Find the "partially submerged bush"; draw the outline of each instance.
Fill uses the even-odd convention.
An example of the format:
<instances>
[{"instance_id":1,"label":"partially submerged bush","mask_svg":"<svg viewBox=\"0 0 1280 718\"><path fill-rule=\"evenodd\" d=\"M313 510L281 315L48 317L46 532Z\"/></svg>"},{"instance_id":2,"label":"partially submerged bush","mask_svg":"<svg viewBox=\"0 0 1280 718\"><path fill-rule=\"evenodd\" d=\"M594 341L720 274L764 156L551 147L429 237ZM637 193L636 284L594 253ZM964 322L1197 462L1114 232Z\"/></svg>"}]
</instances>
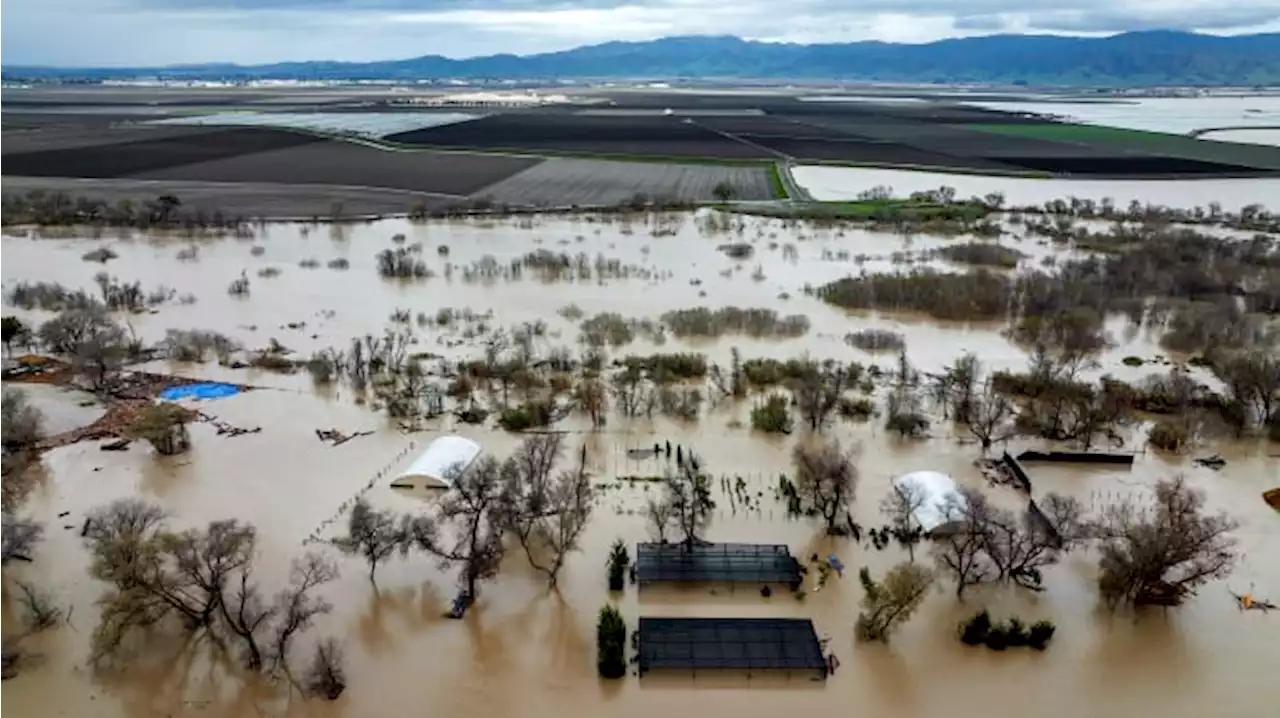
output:
<instances>
[{"instance_id":1,"label":"partially submerged bush","mask_svg":"<svg viewBox=\"0 0 1280 718\"><path fill-rule=\"evenodd\" d=\"M1025 255L1017 250L995 243L973 242L960 244L951 244L936 250L939 255L950 261L971 265L1012 269L1017 267L1019 261Z\"/></svg>"},{"instance_id":2,"label":"partially submerged bush","mask_svg":"<svg viewBox=\"0 0 1280 718\"><path fill-rule=\"evenodd\" d=\"M584 341L590 346L597 347L610 346L617 347L627 345L635 339L634 321L614 312L607 312L598 314L582 322L580 326Z\"/></svg>"},{"instance_id":3,"label":"partially submerged bush","mask_svg":"<svg viewBox=\"0 0 1280 718\"><path fill-rule=\"evenodd\" d=\"M1152 428L1148 436L1149 443L1159 449L1171 452L1178 452L1190 445L1192 438L1192 433L1188 422L1182 419L1165 419L1157 422Z\"/></svg>"},{"instance_id":4,"label":"partially submerged bush","mask_svg":"<svg viewBox=\"0 0 1280 718\"><path fill-rule=\"evenodd\" d=\"M1056 631L1056 626L1051 621L1043 620L1032 624L1027 635L1027 645L1037 650L1044 650Z\"/></svg>"},{"instance_id":5,"label":"partially submerged bush","mask_svg":"<svg viewBox=\"0 0 1280 718\"><path fill-rule=\"evenodd\" d=\"M659 353L646 356L632 355L625 357L618 362L622 366L631 369L638 369L647 373L656 383L661 384L677 380L702 379L708 374L708 364L704 354L687 352L685 353Z\"/></svg>"},{"instance_id":6,"label":"partially submerged bush","mask_svg":"<svg viewBox=\"0 0 1280 718\"><path fill-rule=\"evenodd\" d=\"M342 258L338 258L331 260L327 263L327 267L332 270L344 270L348 269L350 265L349 260Z\"/></svg>"},{"instance_id":7,"label":"partially submerged bush","mask_svg":"<svg viewBox=\"0 0 1280 718\"><path fill-rule=\"evenodd\" d=\"M753 429L767 433L775 433L790 434L793 425L788 398L782 394L772 394L754 406L751 412L751 424Z\"/></svg>"},{"instance_id":8,"label":"partially submerged bush","mask_svg":"<svg viewBox=\"0 0 1280 718\"><path fill-rule=\"evenodd\" d=\"M48 311L62 311L70 309L83 309L99 305L97 298L82 290L72 290L56 282L16 282L6 297L10 303L22 309L40 309Z\"/></svg>"},{"instance_id":9,"label":"partially submerged bush","mask_svg":"<svg viewBox=\"0 0 1280 718\"><path fill-rule=\"evenodd\" d=\"M500 414L498 420L499 425L505 430L515 432L523 431L527 429L545 426L551 423L553 418L553 405L548 402L531 401L522 405L505 409Z\"/></svg>"},{"instance_id":10,"label":"partially submerged bush","mask_svg":"<svg viewBox=\"0 0 1280 718\"><path fill-rule=\"evenodd\" d=\"M104 247L90 251L82 255L82 260L94 262L105 263L110 260L118 257L118 254L108 247Z\"/></svg>"},{"instance_id":11,"label":"partially submerged bush","mask_svg":"<svg viewBox=\"0 0 1280 718\"><path fill-rule=\"evenodd\" d=\"M878 329L867 329L846 334L844 338L845 343L853 347L869 352L898 352L904 350L906 346L905 338L902 334L888 330Z\"/></svg>"},{"instance_id":12,"label":"partially submerged bush","mask_svg":"<svg viewBox=\"0 0 1280 718\"><path fill-rule=\"evenodd\" d=\"M33 444L43 436L43 425L44 417L41 411L29 403L26 393L22 390L4 387L2 394L2 416L0 416L0 442L7 451L21 450Z\"/></svg>"},{"instance_id":13,"label":"partially submerged bush","mask_svg":"<svg viewBox=\"0 0 1280 718\"><path fill-rule=\"evenodd\" d=\"M380 252L376 256L377 269L380 276L387 278L409 279L430 277L430 273L424 261L420 260L421 246L416 244L409 247L399 247L392 249L386 249Z\"/></svg>"},{"instance_id":14,"label":"partially submerged bush","mask_svg":"<svg viewBox=\"0 0 1280 718\"><path fill-rule=\"evenodd\" d=\"M608 583L610 591L620 591L624 589L626 571L630 563L630 558L626 543L621 539L617 539L612 546L607 566L608 570Z\"/></svg>"},{"instance_id":15,"label":"partially submerged bush","mask_svg":"<svg viewBox=\"0 0 1280 718\"><path fill-rule=\"evenodd\" d=\"M962 642L971 646L984 645L994 651L1003 651L1011 647L1030 646L1038 650L1044 650L1054 634L1056 628L1052 622L1044 620L1032 624L1029 629L1018 617L1012 617L1003 623L992 621L987 611L983 610L960 624L959 637Z\"/></svg>"},{"instance_id":16,"label":"partially submerged bush","mask_svg":"<svg viewBox=\"0 0 1280 718\"><path fill-rule=\"evenodd\" d=\"M220 362L225 362L230 355L242 348L238 342L218 332L206 330L186 330L168 329L161 347L169 359L182 362L204 362L211 353Z\"/></svg>"},{"instance_id":17,"label":"partially submerged bush","mask_svg":"<svg viewBox=\"0 0 1280 718\"><path fill-rule=\"evenodd\" d=\"M174 403L163 402L145 406L136 416L130 428L130 432L134 437L148 441L160 455L173 455L185 452L189 448L190 440L186 425L194 417L192 412Z\"/></svg>"},{"instance_id":18,"label":"partially submerged bush","mask_svg":"<svg viewBox=\"0 0 1280 718\"><path fill-rule=\"evenodd\" d=\"M772 309L727 307L715 310L703 307L670 311L662 315L662 321L676 337L716 338L726 334L742 334L757 338L780 337L799 337L807 333L810 327L809 319L803 315L789 315L781 317Z\"/></svg>"},{"instance_id":19,"label":"partially submerged bush","mask_svg":"<svg viewBox=\"0 0 1280 718\"><path fill-rule=\"evenodd\" d=\"M625 621L618 610L611 605L607 605L600 610L597 631L597 662L599 675L604 678L615 679L624 677L626 673L626 638L627 630Z\"/></svg>"},{"instance_id":20,"label":"partially submerged bush","mask_svg":"<svg viewBox=\"0 0 1280 718\"><path fill-rule=\"evenodd\" d=\"M962 623L960 629L960 640L967 645L975 646L984 644L992 625L988 612L983 610Z\"/></svg>"},{"instance_id":21,"label":"partially submerged bush","mask_svg":"<svg viewBox=\"0 0 1280 718\"><path fill-rule=\"evenodd\" d=\"M240 276L229 284L228 289L228 294L234 297L247 297L250 293L250 281L245 272L242 272Z\"/></svg>"}]
</instances>

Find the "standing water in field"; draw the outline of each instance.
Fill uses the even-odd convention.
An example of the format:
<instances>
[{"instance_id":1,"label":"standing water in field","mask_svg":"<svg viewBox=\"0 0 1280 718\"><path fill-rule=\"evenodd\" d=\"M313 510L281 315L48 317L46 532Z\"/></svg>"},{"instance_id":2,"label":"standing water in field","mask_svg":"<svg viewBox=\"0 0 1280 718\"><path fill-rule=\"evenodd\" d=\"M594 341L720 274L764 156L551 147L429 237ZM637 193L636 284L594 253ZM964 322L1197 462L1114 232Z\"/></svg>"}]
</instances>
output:
<instances>
[{"instance_id":1,"label":"standing water in field","mask_svg":"<svg viewBox=\"0 0 1280 718\"><path fill-rule=\"evenodd\" d=\"M43 661L4 684L15 715L128 716L529 716L586 717L705 713L760 718L787 713L827 714L836 706L868 716L1152 716L1254 718L1273 707L1265 688L1280 644L1280 622L1259 612L1237 610L1227 588L1280 596L1280 523L1259 495L1277 483L1276 445L1244 440L1213 443L1228 465L1219 473L1180 457L1142 451L1131 468L1034 466L1035 491L1075 495L1091 513L1126 496L1148 496L1155 481L1180 473L1237 521L1241 561L1226 583L1211 583L1183 607L1137 616L1098 609L1095 550L1076 551L1045 572L1043 593L981 586L958 603L944 581L886 646L854 642L862 565L880 576L907 554L824 535L814 521L790 519L778 494L779 474L790 473L794 436L761 435L748 429L754 399L710 406L698 421L614 417L597 429L578 412L554 426L569 432L564 467L587 445L587 467L599 493L593 519L552 591L516 548L461 621L444 618L456 593L456 575L422 553L380 564L375 590L360 559L339 558L343 575L321 592L334 606L295 648L301 666L320 637L336 636L346 648L348 687L337 701L303 700L285 685L247 677L237 659L208 642L158 639L124 669L88 667L89 642L104 585L90 579L79 526L91 509L118 498L142 497L166 508L176 529L231 517L253 522L259 529L257 571L274 590L292 558L341 534L354 497L397 511L427 511L442 498L437 492L392 490L388 485L438 433L457 433L504 459L522 436L443 415L422 431L405 431L340 382L316 389L306 372L276 373L265 360L244 368L154 360L145 368L255 388L194 406L227 426L262 427L261 433L222 437L213 422L192 424L190 453L163 458L141 441L118 453L85 441L48 452L24 510L46 524L46 537L22 575L38 579L70 613L70 625L35 636L31 648ZM126 317L142 340L159 343L170 329L217 331L262 356L301 360L392 324L412 329L415 355L480 358L495 328L542 321L534 352L580 345L583 321L612 312L627 320L609 357L698 351L726 367L734 357L833 358L894 370L895 354L854 348L845 335L870 328L900 334L911 362L923 373L940 372L966 350L977 354L988 371L1026 369L1026 351L990 322L943 322L878 312L847 314L805 291L849 275L924 267L958 269L933 251L969 239L914 236L704 213L624 216L374 223L353 226L267 225L252 239L198 240L141 233L60 238L5 237L4 286L39 280L94 292L102 266L79 257L105 245L117 254L105 270L149 290L163 283L195 301L170 300ZM765 599L754 586L608 591L605 567L611 542L650 540L642 512L661 487L641 479L673 471L675 461L652 449L667 442L695 451L717 482L709 540L787 544L799 559L833 556L849 570L800 602L782 590ZM606 683L597 678L594 634L598 610L614 601L633 630L639 616L811 618L842 667L824 683L763 677L657 675ZM827 432L862 453L853 519L868 527L885 523L879 508L894 478L915 471L939 471L1011 508L1026 500L1008 487L989 487L974 461L983 451L938 420L926 439L901 440L876 419L834 422ZM1048 651L972 649L957 641L957 623L984 606L995 616L1053 620L1058 630ZM768 308L778 316L750 331L719 327L720 336L689 336L661 317L698 307ZM1152 371L1123 363L1129 355L1160 362L1157 338L1110 323L1111 344L1086 373L1136 380ZM1072 252L1014 231L997 242L1022 254L1014 271L1046 266ZM360 436L337 446L317 439L318 428ZM52 313L6 306L6 311L35 324ZM17 606L6 584L4 623L14 626ZM406 266L408 277L381 275L383 265ZM79 401L74 394L41 397L41 401Z\"/></svg>"}]
</instances>

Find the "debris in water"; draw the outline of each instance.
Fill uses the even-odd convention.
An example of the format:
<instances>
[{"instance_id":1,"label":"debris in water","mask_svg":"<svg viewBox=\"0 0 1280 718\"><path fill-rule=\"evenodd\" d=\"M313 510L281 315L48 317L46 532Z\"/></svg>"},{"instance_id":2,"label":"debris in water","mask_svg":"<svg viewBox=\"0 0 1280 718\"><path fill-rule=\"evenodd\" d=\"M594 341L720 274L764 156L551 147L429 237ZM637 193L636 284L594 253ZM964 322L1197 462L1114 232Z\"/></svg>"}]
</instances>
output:
<instances>
[{"instance_id":1,"label":"debris in water","mask_svg":"<svg viewBox=\"0 0 1280 718\"><path fill-rule=\"evenodd\" d=\"M1193 463L1198 466L1206 467L1212 470L1217 471L1223 468L1227 462L1219 454L1215 454L1209 457L1199 458L1194 459Z\"/></svg>"},{"instance_id":2,"label":"debris in water","mask_svg":"<svg viewBox=\"0 0 1280 718\"><path fill-rule=\"evenodd\" d=\"M100 446L100 450L105 451L125 451L132 441L127 438L122 438L104 443Z\"/></svg>"},{"instance_id":3,"label":"debris in water","mask_svg":"<svg viewBox=\"0 0 1280 718\"><path fill-rule=\"evenodd\" d=\"M1274 509L1280 512L1280 487L1266 491L1262 494L1264 501Z\"/></svg>"},{"instance_id":4,"label":"debris in water","mask_svg":"<svg viewBox=\"0 0 1280 718\"><path fill-rule=\"evenodd\" d=\"M316 436L323 442L330 442L332 446L338 446L357 437L372 435L374 433L372 430L354 433L349 435L337 429L327 429L329 430L316 429Z\"/></svg>"}]
</instances>

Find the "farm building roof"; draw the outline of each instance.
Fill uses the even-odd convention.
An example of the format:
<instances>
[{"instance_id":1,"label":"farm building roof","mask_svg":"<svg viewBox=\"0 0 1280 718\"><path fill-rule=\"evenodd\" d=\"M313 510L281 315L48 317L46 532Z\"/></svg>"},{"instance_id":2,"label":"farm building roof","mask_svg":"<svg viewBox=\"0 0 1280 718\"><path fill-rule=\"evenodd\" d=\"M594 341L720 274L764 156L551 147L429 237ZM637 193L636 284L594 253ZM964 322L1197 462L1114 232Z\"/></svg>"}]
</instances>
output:
<instances>
[{"instance_id":1,"label":"farm building roof","mask_svg":"<svg viewBox=\"0 0 1280 718\"><path fill-rule=\"evenodd\" d=\"M827 666L812 622L807 619L747 618L643 618L639 619L638 640L638 667L641 675L652 669L805 670L818 672L825 677Z\"/></svg>"},{"instance_id":2,"label":"farm building roof","mask_svg":"<svg viewBox=\"0 0 1280 718\"><path fill-rule=\"evenodd\" d=\"M410 488L422 485L429 488L451 488L454 479L461 471L465 471L481 452L480 444L460 436L450 435L435 438L413 462L409 467L392 481L391 486L401 488Z\"/></svg>"},{"instance_id":3,"label":"farm building roof","mask_svg":"<svg viewBox=\"0 0 1280 718\"><path fill-rule=\"evenodd\" d=\"M801 581L800 565L785 545L772 545L729 543L692 545L657 543L639 543L637 547L635 568L637 583L703 581L778 583L795 584Z\"/></svg>"}]
</instances>

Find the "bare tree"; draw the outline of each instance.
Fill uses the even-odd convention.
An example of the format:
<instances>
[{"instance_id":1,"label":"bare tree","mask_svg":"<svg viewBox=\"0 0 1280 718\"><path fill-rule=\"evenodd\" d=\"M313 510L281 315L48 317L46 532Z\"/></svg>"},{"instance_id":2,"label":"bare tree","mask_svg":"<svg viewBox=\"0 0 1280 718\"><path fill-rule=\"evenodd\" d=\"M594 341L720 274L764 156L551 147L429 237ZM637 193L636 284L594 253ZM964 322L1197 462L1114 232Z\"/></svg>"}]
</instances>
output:
<instances>
[{"instance_id":1,"label":"bare tree","mask_svg":"<svg viewBox=\"0 0 1280 718\"><path fill-rule=\"evenodd\" d=\"M1081 543L1088 537L1083 505L1078 499L1051 492L1042 497L1037 503L1045 519L1054 533L1060 538L1062 551L1069 550Z\"/></svg>"},{"instance_id":2,"label":"bare tree","mask_svg":"<svg viewBox=\"0 0 1280 718\"><path fill-rule=\"evenodd\" d=\"M674 515L671 504L667 501L651 497L647 499L644 514L648 525L652 530L659 543L667 543L667 531L674 521Z\"/></svg>"},{"instance_id":3,"label":"bare tree","mask_svg":"<svg viewBox=\"0 0 1280 718\"><path fill-rule=\"evenodd\" d=\"M1092 528L1101 541L1099 588L1103 597L1112 606L1123 603L1176 605L1206 582L1227 576L1237 561L1236 541L1230 534L1239 524L1225 514L1207 515L1204 494L1187 486L1184 477L1158 482L1151 505L1142 506L1130 500L1109 507Z\"/></svg>"},{"instance_id":4,"label":"bare tree","mask_svg":"<svg viewBox=\"0 0 1280 718\"><path fill-rule=\"evenodd\" d=\"M589 416L593 427L599 428L605 425L608 405L608 395L607 388L602 380L596 377L590 377L585 379L575 387L573 394L579 408Z\"/></svg>"},{"instance_id":5,"label":"bare tree","mask_svg":"<svg viewBox=\"0 0 1280 718\"><path fill-rule=\"evenodd\" d=\"M1012 427L1012 420L1016 414L1016 407L1012 399L995 390L988 380L980 394L972 398L965 427L981 444L984 453L990 450L993 444L1011 438L1017 432Z\"/></svg>"},{"instance_id":6,"label":"bare tree","mask_svg":"<svg viewBox=\"0 0 1280 718\"><path fill-rule=\"evenodd\" d=\"M793 451L793 462L796 472L796 490L801 503L801 510L806 513L815 512L822 518L828 535L838 533L838 522L848 511L853 502L857 487L859 476L856 464L857 450L843 452L838 441L816 439L797 444Z\"/></svg>"},{"instance_id":7,"label":"bare tree","mask_svg":"<svg viewBox=\"0 0 1280 718\"><path fill-rule=\"evenodd\" d=\"M344 554L361 556L369 565L369 580L376 590L376 572L378 565L398 551L404 551L409 537L404 529L404 520L392 512L374 510L365 498L361 497L354 503L348 518L347 535L332 541Z\"/></svg>"},{"instance_id":8,"label":"bare tree","mask_svg":"<svg viewBox=\"0 0 1280 718\"><path fill-rule=\"evenodd\" d=\"M446 565L461 564L459 581L467 599L473 601L476 597L480 582L495 576L505 552L502 521L503 495L513 465L509 462L501 463L491 457L485 457L454 477L452 490L439 502L438 513L442 523L451 530L452 538L448 545L433 537L421 535L416 538L417 544L437 556Z\"/></svg>"},{"instance_id":9,"label":"bare tree","mask_svg":"<svg viewBox=\"0 0 1280 718\"><path fill-rule=\"evenodd\" d=\"M313 595L314 590L319 586L337 579L339 575L338 570L331 560L318 553L310 552L293 562L289 586L278 594L275 602L278 618L273 628L272 660L275 666L287 666L290 646L293 638L310 627L316 616L329 613L332 609L332 604L323 598Z\"/></svg>"},{"instance_id":10,"label":"bare tree","mask_svg":"<svg viewBox=\"0 0 1280 718\"><path fill-rule=\"evenodd\" d=\"M235 520L212 521L204 528L172 533L164 525L165 514L156 506L138 500L121 500L91 513L85 539L92 557L91 574L111 586L100 602L103 611L93 637L94 660L107 659L131 638L175 619L188 631L210 631L238 642L248 668L273 672L285 665L291 640L311 624L315 616L329 611L329 603L313 595L314 589L338 576L333 564L317 554L309 554L293 565L289 585L268 602L254 578L253 561L256 554L256 529Z\"/></svg>"},{"instance_id":11,"label":"bare tree","mask_svg":"<svg viewBox=\"0 0 1280 718\"><path fill-rule=\"evenodd\" d=\"M817 431L824 427L848 387L856 378L851 373L849 367L830 360L821 363L811 360L804 360L797 377L790 382L790 387L801 416L812 431Z\"/></svg>"},{"instance_id":12,"label":"bare tree","mask_svg":"<svg viewBox=\"0 0 1280 718\"><path fill-rule=\"evenodd\" d=\"M63 617L61 609L54 605L51 595L29 583L19 580L14 582L19 592L18 600L24 611L26 618L26 623L32 631L40 631L52 627L61 621Z\"/></svg>"},{"instance_id":13,"label":"bare tree","mask_svg":"<svg viewBox=\"0 0 1280 718\"><path fill-rule=\"evenodd\" d=\"M586 470L586 445L582 446L576 470L552 474L562 441L561 434L547 434L526 439L512 458L517 470L509 473L504 496L506 518L504 522L520 543L531 565L547 576L549 584L554 588L560 571L569 553L575 550L591 515L593 503L593 493L589 475Z\"/></svg>"},{"instance_id":14,"label":"bare tree","mask_svg":"<svg viewBox=\"0 0 1280 718\"><path fill-rule=\"evenodd\" d=\"M925 487L914 480L904 480L892 484L890 493L883 500L880 507L881 512L889 519L891 528L895 536L908 550L910 562L914 562L914 547L923 537L923 532L915 516L928 503L929 493Z\"/></svg>"},{"instance_id":15,"label":"bare tree","mask_svg":"<svg viewBox=\"0 0 1280 718\"><path fill-rule=\"evenodd\" d=\"M1057 562L1060 554L1056 537L1040 529L1033 524L1028 513L1020 517L1008 511L991 508L981 529L985 538L984 551L997 570L997 578L1036 591L1042 590L1042 569Z\"/></svg>"},{"instance_id":16,"label":"bare tree","mask_svg":"<svg viewBox=\"0 0 1280 718\"><path fill-rule=\"evenodd\" d=\"M344 667L344 652L341 645L334 638L326 638L318 643L305 675L305 686L310 694L323 697L328 700L336 700L346 688L346 677Z\"/></svg>"},{"instance_id":17,"label":"bare tree","mask_svg":"<svg viewBox=\"0 0 1280 718\"><path fill-rule=\"evenodd\" d=\"M14 560L28 562L32 560L31 555L36 545L41 539L43 535L43 525L29 518L18 517L9 512L4 512L2 519L0 536L2 536L0 555L0 565L6 565Z\"/></svg>"},{"instance_id":18,"label":"bare tree","mask_svg":"<svg viewBox=\"0 0 1280 718\"><path fill-rule=\"evenodd\" d=\"M177 404L166 402L145 406L137 415L129 430L131 435L149 442L159 455L174 455L186 452L190 446L190 437L186 425L191 419L193 412Z\"/></svg>"},{"instance_id":19,"label":"bare tree","mask_svg":"<svg viewBox=\"0 0 1280 718\"><path fill-rule=\"evenodd\" d=\"M950 529L934 538L932 553L936 564L940 570L955 579L956 584L956 598L962 599L966 588L995 578L996 571L986 554L986 536L984 529L989 508L985 496L976 491L961 488L958 493L948 496L944 501L942 508L944 520L950 525Z\"/></svg>"},{"instance_id":20,"label":"bare tree","mask_svg":"<svg viewBox=\"0 0 1280 718\"><path fill-rule=\"evenodd\" d=\"M77 370L89 377L92 388L98 390L106 387L129 353L129 338L124 328L113 319L101 305L94 305L86 308L66 310L41 326L39 332L42 342L55 352L69 357Z\"/></svg>"},{"instance_id":21,"label":"bare tree","mask_svg":"<svg viewBox=\"0 0 1280 718\"><path fill-rule=\"evenodd\" d=\"M891 568L880 582L874 582L866 566L860 570L859 577L864 593L854 630L859 640L887 642L892 631L907 620L921 603L933 582L933 577L928 569L913 563L903 563Z\"/></svg>"},{"instance_id":22,"label":"bare tree","mask_svg":"<svg viewBox=\"0 0 1280 718\"><path fill-rule=\"evenodd\" d=\"M39 409L29 403L26 393L20 389L12 389L4 387L0 401L2 412L0 419L0 441L6 451L17 451L27 448L41 439L44 433L43 429L44 415Z\"/></svg>"},{"instance_id":23,"label":"bare tree","mask_svg":"<svg viewBox=\"0 0 1280 718\"><path fill-rule=\"evenodd\" d=\"M690 453L681 463L677 473L666 478L664 483L666 492L665 501L668 505L668 510L679 533L682 545L689 548L702 541L702 536L709 525L715 508L715 503L711 496L711 483L710 476L700 471L698 460Z\"/></svg>"}]
</instances>

